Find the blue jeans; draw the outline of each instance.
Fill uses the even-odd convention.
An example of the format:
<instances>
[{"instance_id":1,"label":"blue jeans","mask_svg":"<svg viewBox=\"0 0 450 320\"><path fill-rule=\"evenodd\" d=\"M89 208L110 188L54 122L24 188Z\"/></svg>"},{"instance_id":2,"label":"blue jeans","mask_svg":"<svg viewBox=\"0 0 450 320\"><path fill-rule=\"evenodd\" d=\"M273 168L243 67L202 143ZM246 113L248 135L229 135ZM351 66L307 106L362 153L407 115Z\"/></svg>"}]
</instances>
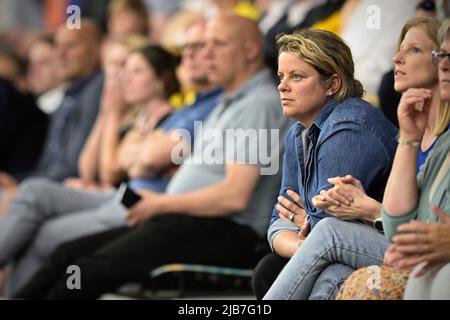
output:
<instances>
[{"instance_id":1,"label":"blue jeans","mask_svg":"<svg viewBox=\"0 0 450 320\"><path fill-rule=\"evenodd\" d=\"M266 300L288 300L327 299L334 298L341 284L354 270L371 265L382 265L384 254L390 244L384 236L370 226L360 223L341 221L335 218L325 218L318 223L282 271L264 298Z\"/></svg>"}]
</instances>

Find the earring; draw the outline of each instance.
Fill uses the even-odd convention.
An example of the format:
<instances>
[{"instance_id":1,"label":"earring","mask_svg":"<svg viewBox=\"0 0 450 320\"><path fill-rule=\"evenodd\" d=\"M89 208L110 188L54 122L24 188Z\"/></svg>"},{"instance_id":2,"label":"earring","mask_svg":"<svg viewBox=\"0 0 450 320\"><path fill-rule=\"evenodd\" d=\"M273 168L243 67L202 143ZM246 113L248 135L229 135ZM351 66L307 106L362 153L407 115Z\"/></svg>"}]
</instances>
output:
<instances>
[{"instance_id":1,"label":"earring","mask_svg":"<svg viewBox=\"0 0 450 320\"><path fill-rule=\"evenodd\" d=\"M333 94L332 91L328 91L327 94L327 96L331 96Z\"/></svg>"}]
</instances>

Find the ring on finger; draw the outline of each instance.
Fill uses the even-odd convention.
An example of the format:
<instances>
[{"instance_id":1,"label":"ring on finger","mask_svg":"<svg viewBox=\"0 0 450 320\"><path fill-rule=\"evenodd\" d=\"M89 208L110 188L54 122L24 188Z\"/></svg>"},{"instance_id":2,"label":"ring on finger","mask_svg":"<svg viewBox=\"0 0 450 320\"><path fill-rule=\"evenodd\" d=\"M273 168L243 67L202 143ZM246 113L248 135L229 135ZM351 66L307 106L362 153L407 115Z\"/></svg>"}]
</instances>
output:
<instances>
[{"instance_id":1,"label":"ring on finger","mask_svg":"<svg viewBox=\"0 0 450 320\"><path fill-rule=\"evenodd\" d=\"M290 218L290 221L293 222L296 214L294 213L293 212Z\"/></svg>"}]
</instances>

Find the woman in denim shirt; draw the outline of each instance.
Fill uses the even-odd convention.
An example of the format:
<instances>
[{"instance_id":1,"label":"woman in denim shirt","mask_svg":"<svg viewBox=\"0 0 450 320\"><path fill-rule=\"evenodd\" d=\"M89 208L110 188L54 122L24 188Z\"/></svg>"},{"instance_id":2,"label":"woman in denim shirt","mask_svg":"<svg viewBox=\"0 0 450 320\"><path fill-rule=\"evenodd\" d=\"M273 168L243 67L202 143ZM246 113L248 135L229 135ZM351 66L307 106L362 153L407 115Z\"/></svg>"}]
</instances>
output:
<instances>
[{"instance_id":1,"label":"woman in denim shirt","mask_svg":"<svg viewBox=\"0 0 450 320\"><path fill-rule=\"evenodd\" d=\"M313 293L321 299L333 294L334 284L332 289L324 286L313 291L313 286L319 276L345 279L357 266L351 268L343 264L330 264L326 271L320 270L315 274L310 273L310 269L297 269L296 260L310 257L319 257L323 253L317 250L321 244L331 241L335 233L350 234L354 226L361 227L357 239L376 245L370 252L377 252L376 257L364 263L373 264L377 258L380 264L388 244L378 247L378 243L383 243L383 235L361 221L357 223L345 222L332 218L328 214L314 206L311 199L321 191L332 187L327 178L349 174L358 178L371 197L381 200L396 148L395 136L396 130L380 111L361 99L363 89L359 81L354 78L354 67L350 49L340 38L329 32L317 30L302 30L297 33L283 36L278 40L279 54L279 73L280 81L279 90L285 115L299 121L288 132L285 142L285 152L283 166L283 178L279 201L274 210L268 234L269 242L274 252L282 257L291 259L280 275L281 286L276 282L265 298L274 299L308 298ZM298 284L289 274L298 274L302 280L305 275L310 276L310 282L301 295L297 295ZM279 217L284 207L292 212L288 219ZM298 203L298 209L292 209L293 201ZM293 194L289 190L299 193L301 200ZM371 220L373 217L361 217L360 220ZM283 281L284 274L290 276Z\"/></svg>"}]
</instances>

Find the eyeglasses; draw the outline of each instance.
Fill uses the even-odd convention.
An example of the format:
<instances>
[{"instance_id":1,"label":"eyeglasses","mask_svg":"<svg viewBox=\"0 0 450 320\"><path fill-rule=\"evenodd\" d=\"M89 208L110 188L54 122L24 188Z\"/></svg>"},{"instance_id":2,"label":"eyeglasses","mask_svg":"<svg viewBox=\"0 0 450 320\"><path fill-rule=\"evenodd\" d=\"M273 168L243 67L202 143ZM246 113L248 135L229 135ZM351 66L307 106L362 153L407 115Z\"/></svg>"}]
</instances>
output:
<instances>
[{"instance_id":1,"label":"eyeglasses","mask_svg":"<svg viewBox=\"0 0 450 320\"><path fill-rule=\"evenodd\" d=\"M436 50L432 51L432 61L435 66L438 66L442 60L446 57L450 59L450 53L445 52L447 51L441 51Z\"/></svg>"}]
</instances>

